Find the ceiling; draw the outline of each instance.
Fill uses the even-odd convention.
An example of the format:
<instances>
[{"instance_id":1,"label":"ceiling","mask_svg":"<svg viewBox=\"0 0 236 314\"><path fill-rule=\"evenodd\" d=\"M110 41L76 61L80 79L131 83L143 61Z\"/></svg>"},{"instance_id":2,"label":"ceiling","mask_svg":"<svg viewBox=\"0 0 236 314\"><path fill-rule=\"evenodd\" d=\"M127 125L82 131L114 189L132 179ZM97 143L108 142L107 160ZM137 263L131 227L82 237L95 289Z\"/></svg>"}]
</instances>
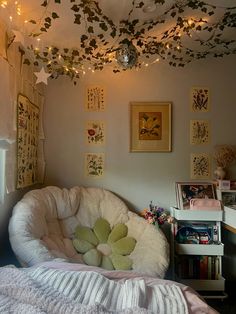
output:
<instances>
[{"instance_id":1,"label":"ceiling","mask_svg":"<svg viewBox=\"0 0 236 314\"><path fill-rule=\"evenodd\" d=\"M123 44L133 44L138 53L134 63L135 67L147 66L158 61L166 62L173 66L182 66L194 60L208 57L209 55L219 57L236 52L236 5L235 0L209 0L203 1L179 0L175 1L169 0L69 0L23 0L17 1L13 0L1 1L1 15L6 21L11 29L17 30L25 36L25 48L29 47L31 51L31 56L28 61L35 62L36 66L44 66L56 77L62 74L77 77L87 69L100 70L105 66L112 66L115 72L132 67L117 64L117 52ZM120 50L122 57L129 57L130 50ZM47 49L57 47L53 54Z\"/></svg>"}]
</instances>

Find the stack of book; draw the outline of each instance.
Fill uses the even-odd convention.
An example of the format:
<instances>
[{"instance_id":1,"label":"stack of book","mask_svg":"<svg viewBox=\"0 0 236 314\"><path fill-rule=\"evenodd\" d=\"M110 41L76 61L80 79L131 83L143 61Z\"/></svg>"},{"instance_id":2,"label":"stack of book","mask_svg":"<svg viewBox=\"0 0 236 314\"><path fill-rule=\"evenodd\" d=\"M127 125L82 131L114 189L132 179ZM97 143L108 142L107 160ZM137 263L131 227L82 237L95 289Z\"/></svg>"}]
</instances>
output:
<instances>
[{"instance_id":1,"label":"stack of book","mask_svg":"<svg viewBox=\"0 0 236 314\"><path fill-rule=\"evenodd\" d=\"M176 272L179 277L185 279L204 279L215 280L219 279L220 269L219 263L220 261L218 256L179 256L177 260L176 267Z\"/></svg>"}]
</instances>

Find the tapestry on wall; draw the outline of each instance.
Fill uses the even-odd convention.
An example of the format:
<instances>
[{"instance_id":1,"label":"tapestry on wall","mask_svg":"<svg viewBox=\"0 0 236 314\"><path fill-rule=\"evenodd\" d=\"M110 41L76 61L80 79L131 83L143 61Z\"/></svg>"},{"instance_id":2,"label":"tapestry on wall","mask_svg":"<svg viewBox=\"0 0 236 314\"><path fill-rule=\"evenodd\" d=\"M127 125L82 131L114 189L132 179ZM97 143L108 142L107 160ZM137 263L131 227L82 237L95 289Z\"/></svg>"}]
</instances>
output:
<instances>
[{"instance_id":1,"label":"tapestry on wall","mask_svg":"<svg viewBox=\"0 0 236 314\"><path fill-rule=\"evenodd\" d=\"M39 114L39 109L37 106L30 102L28 98L19 94L17 104L17 177L16 188L23 188L31 185L37 183L37 166L38 148Z\"/></svg>"}]
</instances>

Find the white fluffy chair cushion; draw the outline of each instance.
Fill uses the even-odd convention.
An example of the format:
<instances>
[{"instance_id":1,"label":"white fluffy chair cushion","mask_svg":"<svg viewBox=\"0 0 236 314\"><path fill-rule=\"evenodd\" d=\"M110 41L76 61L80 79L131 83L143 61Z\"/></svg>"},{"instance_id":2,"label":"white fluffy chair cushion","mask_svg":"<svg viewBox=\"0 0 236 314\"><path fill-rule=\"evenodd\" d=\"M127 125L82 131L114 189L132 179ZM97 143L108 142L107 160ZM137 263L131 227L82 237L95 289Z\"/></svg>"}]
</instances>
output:
<instances>
[{"instance_id":1,"label":"white fluffy chair cushion","mask_svg":"<svg viewBox=\"0 0 236 314\"><path fill-rule=\"evenodd\" d=\"M13 250L23 266L31 266L37 263L54 259L59 257L69 261L83 263L81 255L76 252L72 244L75 229L77 225L87 226L92 228L96 220L100 217L104 218L109 222L111 227L118 223L125 223L128 227L128 235L134 237L137 241L135 248L130 256L133 261L133 270L144 274L151 275L163 278L168 267L169 261L169 245L163 233L160 229L149 224L142 218L128 209L124 202L112 193L106 190L98 188L94 188L74 187L70 189L62 189L52 186L45 188L31 191L25 194L22 200L15 205L9 225L9 233L11 245Z\"/></svg>"}]
</instances>

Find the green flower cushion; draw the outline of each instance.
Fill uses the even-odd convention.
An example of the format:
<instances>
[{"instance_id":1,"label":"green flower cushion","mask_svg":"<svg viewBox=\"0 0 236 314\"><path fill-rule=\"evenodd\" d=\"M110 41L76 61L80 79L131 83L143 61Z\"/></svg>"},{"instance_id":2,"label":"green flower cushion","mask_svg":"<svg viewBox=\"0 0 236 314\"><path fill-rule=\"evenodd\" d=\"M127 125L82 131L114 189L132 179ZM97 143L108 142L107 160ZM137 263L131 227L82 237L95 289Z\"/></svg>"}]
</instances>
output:
<instances>
[{"instance_id":1,"label":"green flower cushion","mask_svg":"<svg viewBox=\"0 0 236 314\"><path fill-rule=\"evenodd\" d=\"M132 237L127 237L128 231L128 227L124 224L120 223L116 225L111 229L109 222L106 219L100 218L96 220L93 230L92 228L81 226L77 226L75 233L75 237L73 240L73 244L77 252L83 254L83 259L86 264L92 266L98 266L108 270L128 270L132 269L132 261L128 255L134 250L136 244L136 240Z\"/></svg>"}]
</instances>

